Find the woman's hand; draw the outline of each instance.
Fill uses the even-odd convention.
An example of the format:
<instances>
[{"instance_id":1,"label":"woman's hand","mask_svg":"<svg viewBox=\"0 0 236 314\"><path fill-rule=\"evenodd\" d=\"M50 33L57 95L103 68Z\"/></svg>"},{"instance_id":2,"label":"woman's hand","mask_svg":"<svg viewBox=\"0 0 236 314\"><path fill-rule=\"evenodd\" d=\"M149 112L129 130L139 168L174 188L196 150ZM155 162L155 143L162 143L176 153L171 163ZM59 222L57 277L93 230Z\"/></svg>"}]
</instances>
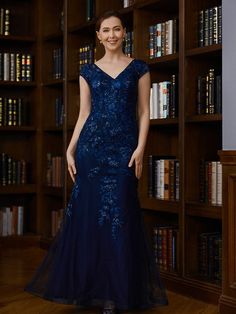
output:
<instances>
[{"instance_id":1,"label":"woman's hand","mask_svg":"<svg viewBox=\"0 0 236 314\"><path fill-rule=\"evenodd\" d=\"M75 160L74 155L71 151L67 151L66 155L67 157L68 170L72 179L73 182L75 182L76 169L75 164Z\"/></svg>"},{"instance_id":2,"label":"woman's hand","mask_svg":"<svg viewBox=\"0 0 236 314\"><path fill-rule=\"evenodd\" d=\"M133 153L129 162L128 166L131 167L134 161L135 163L135 175L139 180L142 174L143 159L143 155L144 153L142 149L136 148L136 149Z\"/></svg>"}]
</instances>

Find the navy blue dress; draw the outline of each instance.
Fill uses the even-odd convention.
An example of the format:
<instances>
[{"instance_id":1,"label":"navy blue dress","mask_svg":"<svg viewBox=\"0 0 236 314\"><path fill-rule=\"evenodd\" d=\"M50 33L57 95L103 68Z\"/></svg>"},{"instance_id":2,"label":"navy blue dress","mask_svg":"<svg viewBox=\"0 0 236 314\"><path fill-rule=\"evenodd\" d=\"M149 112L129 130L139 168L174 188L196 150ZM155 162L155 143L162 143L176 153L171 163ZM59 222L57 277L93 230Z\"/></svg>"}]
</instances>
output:
<instances>
[{"instance_id":1,"label":"navy blue dress","mask_svg":"<svg viewBox=\"0 0 236 314\"><path fill-rule=\"evenodd\" d=\"M166 293L155 264L151 249L147 238L137 192L138 180L135 175L135 162L132 167L128 167L129 160L138 143L138 121L136 117L139 78L149 70L148 66L143 60L133 59L128 65L117 77L113 78L102 70L95 64L87 64L82 67L80 74L88 83L91 93L91 111L80 133L75 153L77 173L71 196L66 209L63 222L46 256L32 280L24 290L52 301L83 306L103 305L105 300L110 300L114 302L116 307L121 310L145 309L159 305L164 305L168 304Z\"/></svg>"}]
</instances>

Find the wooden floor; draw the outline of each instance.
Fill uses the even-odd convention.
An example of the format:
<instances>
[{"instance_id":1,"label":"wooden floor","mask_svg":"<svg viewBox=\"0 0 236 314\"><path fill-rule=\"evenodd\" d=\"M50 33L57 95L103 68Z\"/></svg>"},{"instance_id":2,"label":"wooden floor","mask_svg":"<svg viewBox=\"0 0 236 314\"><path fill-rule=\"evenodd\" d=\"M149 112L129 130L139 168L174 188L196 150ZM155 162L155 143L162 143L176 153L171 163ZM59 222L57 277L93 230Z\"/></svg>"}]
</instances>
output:
<instances>
[{"instance_id":1,"label":"wooden floor","mask_svg":"<svg viewBox=\"0 0 236 314\"><path fill-rule=\"evenodd\" d=\"M12 249L6 249L4 248L0 254L0 313L13 314L63 314L74 314L78 313L83 314L99 313L100 312L94 309L85 311L78 310L75 306L61 305L35 297L23 291L23 288L30 279L38 264L44 255L46 251L36 248ZM209 304L168 291L169 305L144 312L147 314L156 313L159 314L218 314L217 306Z\"/></svg>"}]
</instances>

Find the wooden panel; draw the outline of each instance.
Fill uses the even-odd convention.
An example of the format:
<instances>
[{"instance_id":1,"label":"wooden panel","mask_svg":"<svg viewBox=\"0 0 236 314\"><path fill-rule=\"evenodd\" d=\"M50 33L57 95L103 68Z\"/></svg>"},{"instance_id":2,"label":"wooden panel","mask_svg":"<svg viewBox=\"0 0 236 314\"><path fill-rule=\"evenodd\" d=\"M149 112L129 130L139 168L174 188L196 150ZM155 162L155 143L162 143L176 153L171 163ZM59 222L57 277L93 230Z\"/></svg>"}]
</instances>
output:
<instances>
[{"instance_id":1,"label":"wooden panel","mask_svg":"<svg viewBox=\"0 0 236 314\"><path fill-rule=\"evenodd\" d=\"M236 307L236 205L235 201L236 189L236 151L221 151L219 153L221 161L223 165L223 237L224 241L223 250L223 289L222 294L220 300L220 314L228 314L235 313Z\"/></svg>"}]
</instances>

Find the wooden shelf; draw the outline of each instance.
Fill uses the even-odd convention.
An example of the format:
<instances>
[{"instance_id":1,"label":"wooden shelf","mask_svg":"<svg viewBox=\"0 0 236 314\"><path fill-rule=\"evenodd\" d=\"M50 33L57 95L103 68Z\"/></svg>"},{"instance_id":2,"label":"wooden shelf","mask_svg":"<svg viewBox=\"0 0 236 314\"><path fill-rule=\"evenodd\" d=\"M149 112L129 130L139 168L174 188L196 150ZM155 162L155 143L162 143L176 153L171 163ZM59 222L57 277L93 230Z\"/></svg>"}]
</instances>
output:
<instances>
[{"instance_id":1,"label":"wooden shelf","mask_svg":"<svg viewBox=\"0 0 236 314\"><path fill-rule=\"evenodd\" d=\"M134 7L134 8L141 9L145 9L154 10L152 9L158 10L156 9L162 10L166 12L176 12L177 9L178 11L178 1L176 0L139 0L135 2Z\"/></svg>"},{"instance_id":2,"label":"wooden shelf","mask_svg":"<svg viewBox=\"0 0 236 314\"><path fill-rule=\"evenodd\" d=\"M35 127L31 126L0 126L0 132L35 132L38 130Z\"/></svg>"},{"instance_id":3,"label":"wooden shelf","mask_svg":"<svg viewBox=\"0 0 236 314\"><path fill-rule=\"evenodd\" d=\"M219 55L222 51L222 45L220 44L214 44L216 45L211 45L203 47L199 47L187 50L186 52L186 56L190 56L207 55L211 55L211 56L216 54Z\"/></svg>"},{"instance_id":4,"label":"wooden shelf","mask_svg":"<svg viewBox=\"0 0 236 314\"><path fill-rule=\"evenodd\" d=\"M47 35L43 36L43 40L46 41L61 41L62 43L63 39L63 33L61 32L56 32L58 33L54 33Z\"/></svg>"},{"instance_id":5,"label":"wooden shelf","mask_svg":"<svg viewBox=\"0 0 236 314\"><path fill-rule=\"evenodd\" d=\"M28 82L24 81L26 82L20 81L22 82L10 81L0 81L0 87L2 86L7 87L7 86L11 87L15 86L24 87L36 87L36 82Z\"/></svg>"},{"instance_id":6,"label":"wooden shelf","mask_svg":"<svg viewBox=\"0 0 236 314\"><path fill-rule=\"evenodd\" d=\"M8 194L35 194L37 189L36 184L20 184L18 185L11 185L1 186L0 193L1 195Z\"/></svg>"},{"instance_id":7,"label":"wooden shelf","mask_svg":"<svg viewBox=\"0 0 236 314\"><path fill-rule=\"evenodd\" d=\"M213 205L209 204L206 204L198 202L191 201L187 201L186 204L186 214L190 216L204 217L216 219L221 219L222 217L222 206Z\"/></svg>"},{"instance_id":8,"label":"wooden shelf","mask_svg":"<svg viewBox=\"0 0 236 314\"><path fill-rule=\"evenodd\" d=\"M185 277L195 282L200 284L201 286L202 284L208 286L208 288L209 288L216 291L217 293L221 287L221 282L219 281L210 281L208 280L204 277L200 276L198 274L194 275L188 275Z\"/></svg>"},{"instance_id":9,"label":"wooden shelf","mask_svg":"<svg viewBox=\"0 0 236 314\"><path fill-rule=\"evenodd\" d=\"M147 198L141 197L140 199L140 203L142 208L148 210L159 211L164 212L177 213L179 212L180 204L179 202L175 201L162 200L153 198Z\"/></svg>"},{"instance_id":10,"label":"wooden shelf","mask_svg":"<svg viewBox=\"0 0 236 314\"><path fill-rule=\"evenodd\" d=\"M32 36L19 36L15 35L17 36L11 35L7 36L3 35L0 35L0 42L12 42L10 41L15 42L20 42L24 43L24 42L28 43L32 43L36 42L36 37Z\"/></svg>"},{"instance_id":11,"label":"wooden shelf","mask_svg":"<svg viewBox=\"0 0 236 314\"><path fill-rule=\"evenodd\" d=\"M47 80L47 81L43 83L43 86L47 87L54 86L59 86L63 84L63 79L50 79L52 80Z\"/></svg>"},{"instance_id":12,"label":"wooden shelf","mask_svg":"<svg viewBox=\"0 0 236 314\"><path fill-rule=\"evenodd\" d=\"M43 190L44 194L52 196L63 197L63 189L62 187L58 187L44 186L44 189Z\"/></svg>"},{"instance_id":13,"label":"wooden shelf","mask_svg":"<svg viewBox=\"0 0 236 314\"><path fill-rule=\"evenodd\" d=\"M94 29L96 21L95 18L94 20L87 22L82 23L76 26L70 27L68 29L68 33L72 33L73 34L82 32L87 31L93 34L94 33Z\"/></svg>"},{"instance_id":14,"label":"wooden shelf","mask_svg":"<svg viewBox=\"0 0 236 314\"><path fill-rule=\"evenodd\" d=\"M146 59L146 61L152 68L159 67L157 68L163 67L167 68L168 67L176 67L178 66L179 58L179 53L175 53L175 54L168 55L156 58L150 59Z\"/></svg>"},{"instance_id":15,"label":"wooden shelf","mask_svg":"<svg viewBox=\"0 0 236 314\"><path fill-rule=\"evenodd\" d=\"M49 127L50 126L46 127L42 130L45 132L62 132L63 131L63 127L62 126L58 127L54 126Z\"/></svg>"},{"instance_id":16,"label":"wooden shelf","mask_svg":"<svg viewBox=\"0 0 236 314\"><path fill-rule=\"evenodd\" d=\"M35 247L39 246L40 236L35 234L27 233L26 234L19 236L15 235L3 237L2 235L0 238L0 248L23 248L32 246Z\"/></svg>"},{"instance_id":17,"label":"wooden shelf","mask_svg":"<svg viewBox=\"0 0 236 314\"><path fill-rule=\"evenodd\" d=\"M172 125L170 126L175 125L177 126L178 124L178 118L169 118L165 119L151 119L150 122L150 126L160 126L158 125L162 126L167 125L165 126Z\"/></svg>"},{"instance_id":18,"label":"wooden shelf","mask_svg":"<svg viewBox=\"0 0 236 314\"><path fill-rule=\"evenodd\" d=\"M191 123L204 122L202 123L207 122L219 122L217 121L221 122L222 120L222 114L209 114L207 115L195 115L186 117L186 122L190 123L191 121Z\"/></svg>"},{"instance_id":19,"label":"wooden shelf","mask_svg":"<svg viewBox=\"0 0 236 314\"><path fill-rule=\"evenodd\" d=\"M172 273L166 273L162 272L162 277L165 281L166 285L166 287L172 290L178 291L179 293L183 293L191 296L195 298L199 298L200 295L202 300L208 303L213 303L217 304L220 296L221 294L221 288L219 285L213 284L204 280L200 280L189 276L173 276Z\"/></svg>"}]
</instances>

